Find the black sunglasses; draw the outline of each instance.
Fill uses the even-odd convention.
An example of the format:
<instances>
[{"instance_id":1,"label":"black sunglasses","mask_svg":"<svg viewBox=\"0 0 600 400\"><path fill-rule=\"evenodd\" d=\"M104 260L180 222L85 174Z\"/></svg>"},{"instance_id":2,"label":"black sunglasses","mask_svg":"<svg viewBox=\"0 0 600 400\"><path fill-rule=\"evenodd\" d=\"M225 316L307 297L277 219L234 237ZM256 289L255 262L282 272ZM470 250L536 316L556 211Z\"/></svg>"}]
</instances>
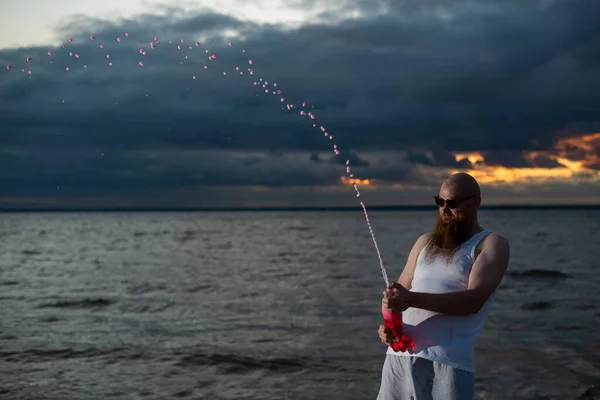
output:
<instances>
[{"instance_id":1,"label":"black sunglasses","mask_svg":"<svg viewBox=\"0 0 600 400\"><path fill-rule=\"evenodd\" d=\"M458 208L462 202L470 199L475 197L477 197L473 195L462 198L446 199L441 198L440 196L436 195L434 198L435 202L438 207L442 208L446 205L448 208L453 209Z\"/></svg>"}]
</instances>

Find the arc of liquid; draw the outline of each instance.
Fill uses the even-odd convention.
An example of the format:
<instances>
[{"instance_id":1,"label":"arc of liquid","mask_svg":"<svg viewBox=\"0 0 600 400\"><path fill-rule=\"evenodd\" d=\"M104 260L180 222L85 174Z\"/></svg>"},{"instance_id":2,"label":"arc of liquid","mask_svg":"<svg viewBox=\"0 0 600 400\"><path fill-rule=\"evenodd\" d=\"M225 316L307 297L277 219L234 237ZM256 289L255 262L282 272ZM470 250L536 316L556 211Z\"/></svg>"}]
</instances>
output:
<instances>
[{"instance_id":1,"label":"arc of liquid","mask_svg":"<svg viewBox=\"0 0 600 400\"><path fill-rule=\"evenodd\" d=\"M359 201L364 213L366 223L370 233L378 258L380 267L386 286L390 286L387 273L376 238L375 234L371 225L368 213L364 201ZM272 95L282 95L282 90L278 88L274 90L268 88L269 82L262 78L253 82L254 86L261 86L267 94L272 91ZM316 115L312 112L305 112L306 102L303 102L300 115L308 117L312 120L316 120ZM155 50L160 43L156 35L150 43L150 49ZM354 178L354 174L351 172L349 159L346 162L346 173L350 178ZM320 126L320 129L326 138L333 140L333 136L329 134L324 126ZM251 58L247 63L252 67L247 69L250 76L255 74L253 67L254 62ZM333 149L335 155L341 155L338 146L334 142ZM352 183L356 193L356 197L360 197L360 192L356 183ZM60 47L64 49L73 42L73 38L69 38L67 43ZM286 104L287 111L297 108L292 104ZM146 56L147 51L140 47L139 52L142 56ZM216 60L218 55L214 54L208 57L209 61ZM13 68L13 65L8 64L5 69L10 72ZM234 70L243 76L243 74L238 65ZM70 52L69 55L78 59L80 55ZM30 64L33 58L29 55L25 61ZM117 37L115 42L120 43L124 42L121 37ZM180 44L176 45L177 50L182 50L185 48ZM47 52L48 57L52 57L54 53L51 51ZM104 58L111 59L110 53L107 53ZM97 38L93 35L88 38L93 41ZM138 65L144 68L144 64L141 60ZM30 78L33 72L30 70L27 72ZM200 42L196 42L195 46L200 48ZM185 43L184 38L180 38L180 43ZM279 102L284 103L285 99L281 97ZM124 37L129 38L129 33L125 33ZM232 47L233 43L229 41L228 46ZM104 49L104 44L100 44L100 48ZM70 71L71 67L66 67L65 70ZM196 80L196 75L192 75L192 79ZM273 87L277 88L277 83L273 83ZM169 44L173 44L173 40L169 40ZM204 53L210 53L207 48ZM113 66L112 60L108 65ZM191 51L193 46L188 46ZM27 70L21 69L22 73ZM87 68L87 64L82 67ZM208 69L205 64L204 69ZM317 125L313 123L315 129ZM225 71L222 75L226 75ZM186 55L185 59L189 58ZM247 51L241 50L245 53Z\"/></svg>"},{"instance_id":2,"label":"arc of liquid","mask_svg":"<svg viewBox=\"0 0 600 400\"><path fill-rule=\"evenodd\" d=\"M368 214L365 205L361 200L360 204L363 209L365 217L366 222L372 238L376 252L377 252L378 257L383 278L386 284L386 287L389 287L389 281L386 269L384 265L383 259L381 255L377 241L374 232L370 223Z\"/></svg>"}]
</instances>

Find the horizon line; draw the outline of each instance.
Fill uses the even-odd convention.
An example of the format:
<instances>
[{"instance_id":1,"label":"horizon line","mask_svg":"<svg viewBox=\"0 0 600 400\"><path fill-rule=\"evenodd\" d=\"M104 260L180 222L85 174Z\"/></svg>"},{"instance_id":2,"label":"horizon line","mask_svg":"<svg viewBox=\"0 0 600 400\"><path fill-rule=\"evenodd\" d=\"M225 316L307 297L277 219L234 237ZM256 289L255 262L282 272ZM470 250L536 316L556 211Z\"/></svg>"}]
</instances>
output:
<instances>
[{"instance_id":1,"label":"horizon line","mask_svg":"<svg viewBox=\"0 0 600 400\"><path fill-rule=\"evenodd\" d=\"M117 207L105 208L94 207L32 208L0 208L0 213L40 213L63 212L71 213L86 212L96 212L100 213L109 212L261 212L294 211L299 212L322 211L351 211L362 210L361 205L355 206L348 206L280 207ZM596 210L600 209L600 204L496 204L494 205L482 205L479 209L486 210ZM369 211L423 211L435 209L435 205L382 205L366 207Z\"/></svg>"}]
</instances>

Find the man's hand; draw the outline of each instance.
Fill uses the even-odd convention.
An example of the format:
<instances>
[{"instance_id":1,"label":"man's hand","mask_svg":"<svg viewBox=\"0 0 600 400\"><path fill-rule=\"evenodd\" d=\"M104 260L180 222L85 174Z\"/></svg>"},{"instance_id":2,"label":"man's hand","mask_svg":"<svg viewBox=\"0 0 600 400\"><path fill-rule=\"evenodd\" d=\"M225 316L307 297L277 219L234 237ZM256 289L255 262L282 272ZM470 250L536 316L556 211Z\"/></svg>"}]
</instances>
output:
<instances>
[{"instance_id":1,"label":"man's hand","mask_svg":"<svg viewBox=\"0 0 600 400\"><path fill-rule=\"evenodd\" d=\"M394 334L391 329L387 328L384 324L381 324L378 331L381 342L389 346L394 342L398 342L398 339Z\"/></svg>"},{"instance_id":2,"label":"man's hand","mask_svg":"<svg viewBox=\"0 0 600 400\"><path fill-rule=\"evenodd\" d=\"M411 292L404 287L398 283L392 282L388 288L383 292L382 306L386 309L394 313L399 313L404 311L411 306L411 301L412 299Z\"/></svg>"}]
</instances>

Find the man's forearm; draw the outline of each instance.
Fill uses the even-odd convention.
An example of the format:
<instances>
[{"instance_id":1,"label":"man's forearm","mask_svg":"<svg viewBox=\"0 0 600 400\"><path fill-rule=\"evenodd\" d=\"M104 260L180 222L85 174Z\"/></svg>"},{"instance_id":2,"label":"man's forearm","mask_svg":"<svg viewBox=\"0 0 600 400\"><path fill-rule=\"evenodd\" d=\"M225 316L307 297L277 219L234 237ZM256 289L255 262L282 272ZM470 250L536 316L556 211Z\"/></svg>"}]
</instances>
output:
<instances>
[{"instance_id":1,"label":"man's forearm","mask_svg":"<svg viewBox=\"0 0 600 400\"><path fill-rule=\"evenodd\" d=\"M438 293L431 293L411 292L409 302L411 307L423 309L443 314L459 316L464 315L475 314L480 310L481 306L480 296L473 290L465 290L461 291L437 294Z\"/></svg>"}]
</instances>

